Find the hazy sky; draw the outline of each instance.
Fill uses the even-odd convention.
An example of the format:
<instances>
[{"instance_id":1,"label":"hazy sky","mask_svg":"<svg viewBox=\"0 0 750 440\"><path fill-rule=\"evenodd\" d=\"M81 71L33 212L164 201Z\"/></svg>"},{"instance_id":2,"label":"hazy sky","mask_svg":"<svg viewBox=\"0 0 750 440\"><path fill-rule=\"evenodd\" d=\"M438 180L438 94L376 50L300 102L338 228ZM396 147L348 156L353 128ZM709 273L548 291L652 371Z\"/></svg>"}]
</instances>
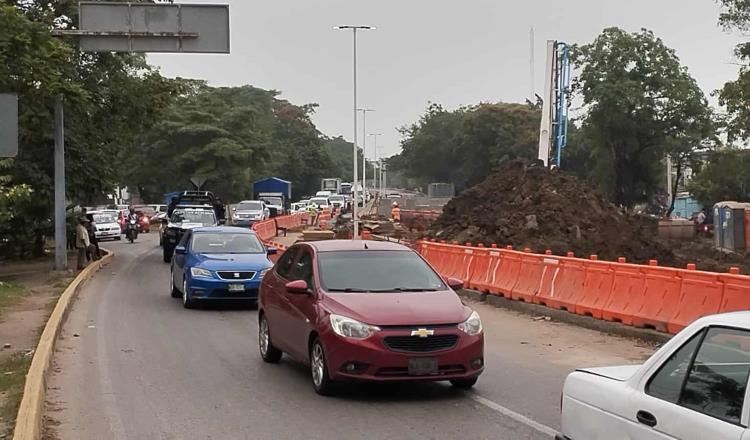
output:
<instances>
[{"instance_id":1,"label":"hazy sky","mask_svg":"<svg viewBox=\"0 0 750 440\"><path fill-rule=\"evenodd\" d=\"M216 86L247 84L282 91L282 97L296 104L315 103L321 104L313 120L321 131L330 136L341 135L352 140L352 31L336 31L331 28L339 24L374 25L379 29L359 33L359 104L378 111L368 114L367 131L383 134L378 141L381 155L398 153L401 136L396 129L417 120L430 101L452 108L490 101L521 102L529 95L529 28L535 27L535 79L537 94L542 87L545 40L552 39L574 43L590 43L605 27L617 26L633 32L648 27L676 52L707 94L736 76L737 68L731 51L740 37L724 33L717 25L719 8L713 0L538 0L520 1L498 0L378 0L282 0L264 1L230 0L231 55L166 54L149 55L150 62L160 66L164 75L201 78ZM374 157L372 138L368 138L368 157ZM185 3L218 3L222 0L192 0Z\"/></svg>"}]
</instances>

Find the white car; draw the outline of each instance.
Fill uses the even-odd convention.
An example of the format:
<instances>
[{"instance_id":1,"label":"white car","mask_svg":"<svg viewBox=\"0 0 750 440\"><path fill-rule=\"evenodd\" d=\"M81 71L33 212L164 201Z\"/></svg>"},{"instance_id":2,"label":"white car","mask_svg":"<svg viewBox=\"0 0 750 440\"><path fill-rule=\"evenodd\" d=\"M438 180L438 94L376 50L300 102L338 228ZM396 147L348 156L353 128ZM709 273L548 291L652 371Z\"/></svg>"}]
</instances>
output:
<instances>
[{"instance_id":1,"label":"white car","mask_svg":"<svg viewBox=\"0 0 750 440\"><path fill-rule=\"evenodd\" d=\"M93 216L96 228L95 233L97 240L112 239L117 240L121 240L121 229L120 225L117 221L118 217L118 211L114 210L104 210L100 211L92 211L88 212Z\"/></svg>"},{"instance_id":2,"label":"white car","mask_svg":"<svg viewBox=\"0 0 750 440\"><path fill-rule=\"evenodd\" d=\"M315 197L310 199L310 204L314 204L313 203L317 206L319 210L325 209L329 209L331 208L331 204L328 198L326 197Z\"/></svg>"},{"instance_id":3,"label":"white car","mask_svg":"<svg viewBox=\"0 0 750 440\"><path fill-rule=\"evenodd\" d=\"M617 440L621 439L646 440L750 440L750 392L747 385L750 374L750 310L704 317L696 321L666 343L642 365L579 369L568 376L564 385L562 399L562 432L556 436L556 440Z\"/></svg>"}]
</instances>

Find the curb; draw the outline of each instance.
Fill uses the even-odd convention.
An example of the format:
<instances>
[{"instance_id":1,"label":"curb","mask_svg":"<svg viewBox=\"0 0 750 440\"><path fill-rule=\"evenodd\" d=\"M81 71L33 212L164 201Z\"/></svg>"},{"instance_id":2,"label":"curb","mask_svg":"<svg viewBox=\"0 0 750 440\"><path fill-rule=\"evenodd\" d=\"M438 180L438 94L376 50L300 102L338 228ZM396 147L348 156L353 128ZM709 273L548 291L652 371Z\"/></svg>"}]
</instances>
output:
<instances>
[{"instance_id":1,"label":"curb","mask_svg":"<svg viewBox=\"0 0 750 440\"><path fill-rule=\"evenodd\" d=\"M656 343L663 343L671 339L673 335L649 329L627 326L620 323L601 320L586 316L573 314L563 310L554 309L544 306L506 298L501 296L493 295L467 289L456 292L463 298L485 303L496 307L536 316L549 316L554 321L566 323L612 335L638 339Z\"/></svg>"},{"instance_id":2,"label":"curb","mask_svg":"<svg viewBox=\"0 0 750 440\"><path fill-rule=\"evenodd\" d=\"M28 372L27 372L23 395L17 415L13 438L15 440L37 440L41 438L42 430L42 420L44 408L46 389L46 378L52 359L55 342L71 305L76 297L80 289L101 267L110 262L114 255L110 250L102 249L107 254L99 260L90 264L77 275L60 296L55 307L48 320L40 337Z\"/></svg>"}]
</instances>

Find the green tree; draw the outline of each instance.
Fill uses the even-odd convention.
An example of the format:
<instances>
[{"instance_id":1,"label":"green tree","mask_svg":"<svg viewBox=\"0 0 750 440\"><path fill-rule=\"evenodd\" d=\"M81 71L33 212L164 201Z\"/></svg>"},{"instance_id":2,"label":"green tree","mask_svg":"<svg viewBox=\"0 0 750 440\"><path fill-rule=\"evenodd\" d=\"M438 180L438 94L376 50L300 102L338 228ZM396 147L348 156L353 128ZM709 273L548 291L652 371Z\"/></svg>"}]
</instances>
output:
<instances>
[{"instance_id":1,"label":"green tree","mask_svg":"<svg viewBox=\"0 0 750 440\"><path fill-rule=\"evenodd\" d=\"M401 130L403 136L402 151L397 160L393 158L388 161L392 171L402 171L405 175L415 178L420 186L433 182L445 182L454 183L459 191L482 181L492 170L510 159L522 158L530 160L536 157L540 114L539 110L523 104L501 104L485 104L448 111L438 104L431 104L419 121Z\"/></svg>"},{"instance_id":2,"label":"green tree","mask_svg":"<svg viewBox=\"0 0 750 440\"><path fill-rule=\"evenodd\" d=\"M722 150L709 152L706 164L700 168L688 186L689 192L702 204L709 207L720 201L730 201L750 202L750 150L726 149Z\"/></svg>"},{"instance_id":3,"label":"green tree","mask_svg":"<svg viewBox=\"0 0 750 440\"><path fill-rule=\"evenodd\" d=\"M705 97L695 81L681 64L675 53L650 31L629 33L617 28L607 28L593 43L574 47L573 60L580 73L574 84L574 90L583 98L585 113L582 128L590 145L593 164L591 179L618 204L630 208L636 203L647 201L660 185L665 154L672 154L683 166L688 157L711 133L711 117Z\"/></svg>"},{"instance_id":4,"label":"green tree","mask_svg":"<svg viewBox=\"0 0 750 440\"><path fill-rule=\"evenodd\" d=\"M731 142L739 140L746 141L750 138L750 42L742 42L735 47L735 55L739 60L741 65L737 79L726 83L718 92L719 102L726 110L726 123L728 139ZM750 30L750 2L746 0L718 0L723 7L723 11L720 15L719 20L720 25L727 31L737 30L745 36Z\"/></svg>"}]
</instances>

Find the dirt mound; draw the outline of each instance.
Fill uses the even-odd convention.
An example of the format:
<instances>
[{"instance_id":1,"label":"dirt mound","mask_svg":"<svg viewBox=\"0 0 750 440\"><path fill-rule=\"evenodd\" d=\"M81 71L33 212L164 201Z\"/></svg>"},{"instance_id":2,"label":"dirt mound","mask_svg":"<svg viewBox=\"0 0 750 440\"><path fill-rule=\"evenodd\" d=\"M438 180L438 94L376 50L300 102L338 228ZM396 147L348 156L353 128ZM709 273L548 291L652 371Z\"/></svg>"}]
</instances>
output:
<instances>
[{"instance_id":1,"label":"dirt mound","mask_svg":"<svg viewBox=\"0 0 750 440\"><path fill-rule=\"evenodd\" d=\"M598 255L600 259L613 260L624 255L631 262L644 262L656 258L660 264L671 265L678 262L672 252L657 239L657 223L646 219L625 214L575 177L562 172L516 162L492 174L482 183L465 191L445 205L442 215L432 226L426 235L443 240L502 245L513 244L516 249L527 247L538 253L550 248L558 256L572 250L577 256Z\"/></svg>"}]
</instances>

